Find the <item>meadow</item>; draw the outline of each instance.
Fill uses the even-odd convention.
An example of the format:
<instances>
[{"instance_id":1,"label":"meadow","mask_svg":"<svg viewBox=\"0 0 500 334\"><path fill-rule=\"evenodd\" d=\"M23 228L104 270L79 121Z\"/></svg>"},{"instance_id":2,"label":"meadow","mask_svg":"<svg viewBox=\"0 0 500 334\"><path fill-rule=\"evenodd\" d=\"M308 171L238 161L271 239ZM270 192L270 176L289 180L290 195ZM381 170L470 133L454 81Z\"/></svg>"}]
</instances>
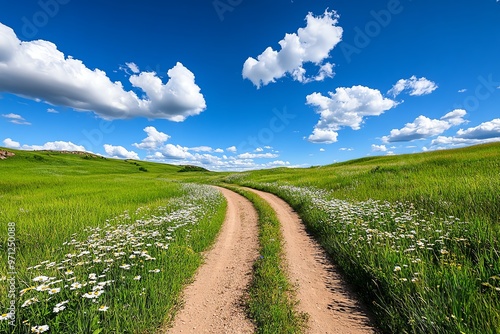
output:
<instances>
[{"instance_id":1,"label":"meadow","mask_svg":"<svg viewBox=\"0 0 500 334\"><path fill-rule=\"evenodd\" d=\"M360 295L372 309L379 327L387 333L500 333L500 144L489 144L469 148L390 157L370 157L327 166L304 169L278 169L230 175L224 180L274 193L284 199L299 213L307 227L342 270L346 278L355 285Z\"/></svg>"},{"instance_id":2,"label":"meadow","mask_svg":"<svg viewBox=\"0 0 500 334\"><path fill-rule=\"evenodd\" d=\"M176 180L180 167L131 161L121 161L90 155L77 155L52 152L27 152L17 151L15 156L1 162L0 193L1 246L0 259L0 295L1 333L140 333L152 333L175 313L180 291L202 262L201 252L212 243L224 219L225 201L217 191L207 186L182 184ZM16 303L15 320L8 315L11 299ZM11 289L10 284L11 272L15 272L15 286ZM8 242L8 235L15 237L13 242ZM12 254L8 259L8 248Z\"/></svg>"},{"instance_id":3,"label":"meadow","mask_svg":"<svg viewBox=\"0 0 500 334\"><path fill-rule=\"evenodd\" d=\"M369 157L330 165L300 169L280 168L239 173L217 173L191 167L174 166L140 161L108 159L88 154L14 151L16 155L0 162L0 333L153 333L173 316L178 308L180 292L202 262L201 252L212 244L223 222L226 204L222 196L206 184L227 184L248 186L274 193L288 202L299 214L310 232L325 249L371 310L380 330L389 333L500 333L500 147L498 143L458 149L397 156ZM254 274L247 308L259 331L265 333L303 332L304 316L294 310L295 300L282 263L281 235L275 214L263 200L238 189L252 201L259 214L261 256L254 265ZM8 311L11 299L16 303L15 328L9 325ZM12 296L9 280L14 265L16 285ZM9 263L9 252L13 248L13 263Z\"/></svg>"}]
</instances>

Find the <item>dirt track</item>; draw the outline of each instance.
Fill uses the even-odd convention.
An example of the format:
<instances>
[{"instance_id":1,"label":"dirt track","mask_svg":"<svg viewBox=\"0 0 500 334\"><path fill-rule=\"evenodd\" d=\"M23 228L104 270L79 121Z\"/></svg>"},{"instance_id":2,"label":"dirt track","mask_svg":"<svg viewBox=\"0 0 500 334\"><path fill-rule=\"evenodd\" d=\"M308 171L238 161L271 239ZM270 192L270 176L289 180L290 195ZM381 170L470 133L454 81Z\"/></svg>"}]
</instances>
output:
<instances>
[{"instance_id":1,"label":"dirt track","mask_svg":"<svg viewBox=\"0 0 500 334\"><path fill-rule=\"evenodd\" d=\"M247 288L252 278L252 265L258 255L258 227L257 214L251 203L240 195L223 188L219 188L227 200L228 206L225 221L214 247L206 253L205 263L201 266L192 284L185 289L184 295L185 305L176 316L172 328L165 329L159 333L255 333L255 327L246 316L242 302L245 297ZM284 242L284 249L290 282L295 285L299 301L298 310L309 315L307 333L351 334L366 333L375 333L366 311L358 302L322 249L307 233L299 217L286 202L274 195L251 189L247 189L257 194L267 201L276 212L280 221Z\"/></svg>"},{"instance_id":2,"label":"dirt track","mask_svg":"<svg viewBox=\"0 0 500 334\"><path fill-rule=\"evenodd\" d=\"M353 294L343 281L335 267L331 264L322 248L308 235L299 217L286 202L274 195L260 191L247 188L260 196L267 201L276 212L280 221L285 245L284 249L289 271L289 278L291 283L296 285L299 302L298 309L309 315L308 328L307 333L340 333L344 334L365 333L374 333L370 320L362 306L357 302Z\"/></svg>"}]
</instances>

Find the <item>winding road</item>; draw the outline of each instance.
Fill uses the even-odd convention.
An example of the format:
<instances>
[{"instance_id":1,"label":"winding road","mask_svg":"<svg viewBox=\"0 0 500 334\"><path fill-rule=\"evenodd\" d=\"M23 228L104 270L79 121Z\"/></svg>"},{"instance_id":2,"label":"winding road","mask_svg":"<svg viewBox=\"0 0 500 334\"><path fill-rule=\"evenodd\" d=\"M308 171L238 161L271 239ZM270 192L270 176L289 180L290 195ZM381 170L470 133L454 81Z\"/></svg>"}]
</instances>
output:
<instances>
[{"instance_id":1,"label":"winding road","mask_svg":"<svg viewBox=\"0 0 500 334\"><path fill-rule=\"evenodd\" d=\"M244 306L247 292L252 276L252 266L258 256L258 219L256 211L250 202L242 196L224 188L218 188L226 198L228 204L225 221L213 248L205 253L205 261L198 271L192 284L188 285L183 294L184 306L175 317L171 327L162 329L159 333L255 333L255 326L246 316ZM308 327L305 333L376 333L366 310L356 299L320 246L307 233L299 217L286 202L271 194L247 188L266 200L276 212L281 225L284 242L285 258L290 282L295 285L299 302L297 309L309 315Z\"/></svg>"}]
</instances>

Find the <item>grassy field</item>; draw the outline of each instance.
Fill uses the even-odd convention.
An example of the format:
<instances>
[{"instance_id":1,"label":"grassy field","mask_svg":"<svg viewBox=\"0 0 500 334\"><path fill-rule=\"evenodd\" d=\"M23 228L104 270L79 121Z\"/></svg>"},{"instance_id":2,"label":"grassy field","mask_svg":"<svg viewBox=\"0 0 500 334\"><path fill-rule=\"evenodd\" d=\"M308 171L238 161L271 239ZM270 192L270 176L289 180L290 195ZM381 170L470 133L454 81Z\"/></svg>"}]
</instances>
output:
<instances>
[{"instance_id":1,"label":"grassy field","mask_svg":"<svg viewBox=\"0 0 500 334\"><path fill-rule=\"evenodd\" d=\"M371 157L328 166L303 169L278 169L229 175L225 180L275 193L287 201L298 211L308 228L335 260L366 301L371 305L381 329L391 333L500 333L500 144L490 144L454 150L388 157Z\"/></svg>"},{"instance_id":2,"label":"grassy field","mask_svg":"<svg viewBox=\"0 0 500 334\"><path fill-rule=\"evenodd\" d=\"M334 259L374 312L380 329L389 333L500 333L500 143L453 150L385 157L370 157L327 166L298 169L282 168L241 173L211 173L197 168L172 166L138 161L121 161L90 155L15 151L16 155L0 162L0 320L13 299L16 305L15 329L7 325L10 319L0 321L0 332L11 333L43 332L47 324L53 333L152 333L175 313L179 292L201 262L200 252L212 243L224 218L225 202L217 192L196 184L225 182L253 187L274 193L286 200L301 216L308 229ZM287 283L279 264L281 251L272 240L280 239L276 220L264 203L250 196L259 212L261 252L269 254L255 263L250 310L261 332L272 332L273 324L290 324L290 332L298 332L300 320L297 314L281 311L294 309L287 295L277 293L276 287ZM10 283L12 268L16 271L12 297Z\"/></svg>"},{"instance_id":3,"label":"grassy field","mask_svg":"<svg viewBox=\"0 0 500 334\"><path fill-rule=\"evenodd\" d=\"M0 314L8 313L11 299L16 303L15 327L9 326L10 319L0 321L0 333L12 333L43 332L47 325L52 333L152 333L174 313L179 292L201 263L200 252L211 244L219 230L225 214L225 201L218 192L206 186L186 185L178 182L182 173L185 178L203 178L204 172L177 173L184 168L143 162L113 160L90 155L79 155L48 152L29 152L15 151L16 155L0 163ZM16 280L11 289L10 278L14 276Z\"/></svg>"}]
</instances>

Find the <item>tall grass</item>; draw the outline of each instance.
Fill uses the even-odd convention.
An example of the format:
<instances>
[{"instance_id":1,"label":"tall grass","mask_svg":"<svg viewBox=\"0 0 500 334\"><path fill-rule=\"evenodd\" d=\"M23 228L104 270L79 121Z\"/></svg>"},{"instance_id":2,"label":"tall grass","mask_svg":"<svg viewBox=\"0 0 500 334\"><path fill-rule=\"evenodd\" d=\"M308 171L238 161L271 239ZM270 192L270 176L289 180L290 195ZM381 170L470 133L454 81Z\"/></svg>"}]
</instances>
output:
<instances>
[{"instance_id":1,"label":"tall grass","mask_svg":"<svg viewBox=\"0 0 500 334\"><path fill-rule=\"evenodd\" d=\"M10 319L0 320L0 332L13 333L44 332L46 324L51 333L152 333L162 324L170 319L175 311L181 289L201 263L201 252L211 244L219 230L225 216L225 201L220 193L206 186L187 186L178 182L178 167L130 161L121 161L92 157L84 157L53 153L16 152L16 156L0 163L0 247L0 315L8 311L11 299L16 303L16 318L11 327ZM15 223L15 294L12 299L8 278L12 277L7 259L8 223ZM139 171L140 166L148 171Z\"/></svg>"},{"instance_id":2,"label":"tall grass","mask_svg":"<svg viewBox=\"0 0 500 334\"><path fill-rule=\"evenodd\" d=\"M330 166L303 170L283 169L253 172L230 176L233 182L272 192L286 200L298 211L308 228L342 268L347 278L357 286L360 293L376 312L379 327L389 333L500 333L500 246L499 242L500 192L500 145L494 144L457 150L405 156L368 158Z\"/></svg>"}]
</instances>

